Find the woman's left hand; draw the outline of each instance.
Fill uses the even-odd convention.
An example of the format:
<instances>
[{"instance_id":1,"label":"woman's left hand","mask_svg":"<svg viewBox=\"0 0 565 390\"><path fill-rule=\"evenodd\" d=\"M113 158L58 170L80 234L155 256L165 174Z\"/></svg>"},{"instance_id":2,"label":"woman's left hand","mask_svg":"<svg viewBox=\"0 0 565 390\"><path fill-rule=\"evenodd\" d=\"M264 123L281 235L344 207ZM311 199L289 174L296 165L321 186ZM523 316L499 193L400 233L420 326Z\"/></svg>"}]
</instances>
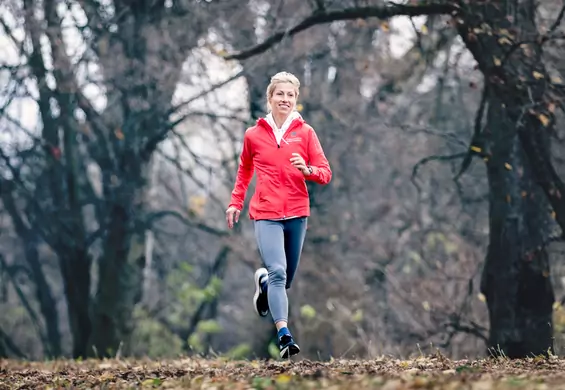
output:
<instances>
[{"instance_id":1,"label":"woman's left hand","mask_svg":"<svg viewBox=\"0 0 565 390\"><path fill-rule=\"evenodd\" d=\"M292 153L293 157L290 160L293 166L294 166L298 169L306 176L310 174L310 171L306 164L304 159L297 153Z\"/></svg>"}]
</instances>

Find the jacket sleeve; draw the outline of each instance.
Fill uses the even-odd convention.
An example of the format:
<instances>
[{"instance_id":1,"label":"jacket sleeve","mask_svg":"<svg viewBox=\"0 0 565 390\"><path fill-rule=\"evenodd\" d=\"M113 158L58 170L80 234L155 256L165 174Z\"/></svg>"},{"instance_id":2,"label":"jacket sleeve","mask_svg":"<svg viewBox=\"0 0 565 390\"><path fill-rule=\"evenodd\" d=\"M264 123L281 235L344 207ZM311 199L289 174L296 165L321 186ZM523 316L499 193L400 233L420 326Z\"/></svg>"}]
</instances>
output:
<instances>
[{"instance_id":1,"label":"jacket sleeve","mask_svg":"<svg viewBox=\"0 0 565 390\"><path fill-rule=\"evenodd\" d=\"M235 183L231 196L229 207L233 206L240 210L244 209L243 208L245 197L249 184L253 176L254 171L253 160L248 134L247 131L244 136L242 151L240 155L240 160Z\"/></svg>"},{"instance_id":2,"label":"jacket sleeve","mask_svg":"<svg viewBox=\"0 0 565 390\"><path fill-rule=\"evenodd\" d=\"M312 167L313 173L304 177L308 180L324 185L327 184L331 181L332 173L329 163L325 155L316 133L313 128L310 128L308 139L308 164Z\"/></svg>"}]
</instances>

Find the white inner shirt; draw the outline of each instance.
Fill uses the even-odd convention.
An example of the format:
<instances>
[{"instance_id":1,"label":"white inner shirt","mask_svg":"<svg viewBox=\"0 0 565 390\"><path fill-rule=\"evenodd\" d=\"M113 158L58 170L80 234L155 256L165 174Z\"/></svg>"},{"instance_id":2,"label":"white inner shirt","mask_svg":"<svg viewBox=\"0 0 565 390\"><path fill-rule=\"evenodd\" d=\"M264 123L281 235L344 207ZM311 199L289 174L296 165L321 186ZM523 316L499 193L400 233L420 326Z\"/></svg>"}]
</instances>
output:
<instances>
[{"instance_id":1,"label":"white inner shirt","mask_svg":"<svg viewBox=\"0 0 565 390\"><path fill-rule=\"evenodd\" d=\"M267 122L272 128L276 138L277 143L279 146L284 134L288 129L293 120L297 118L301 118L301 115L297 111L293 111L287 118L280 128L278 128L274 120L272 113L267 114L266 119Z\"/></svg>"}]
</instances>

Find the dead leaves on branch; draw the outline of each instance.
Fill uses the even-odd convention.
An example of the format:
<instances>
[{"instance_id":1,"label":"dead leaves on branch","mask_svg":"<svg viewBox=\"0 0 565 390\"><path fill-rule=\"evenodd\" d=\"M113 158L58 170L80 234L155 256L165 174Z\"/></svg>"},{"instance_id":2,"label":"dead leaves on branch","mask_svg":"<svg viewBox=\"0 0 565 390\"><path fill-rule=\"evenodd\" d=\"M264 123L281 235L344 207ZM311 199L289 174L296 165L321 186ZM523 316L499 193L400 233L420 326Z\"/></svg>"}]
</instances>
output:
<instances>
[{"instance_id":1,"label":"dead leaves on branch","mask_svg":"<svg viewBox=\"0 0 565 390\"><path fill-rule=\"evenodd\" d=\"M439 389L457 389L462 387L508 389L540 389L565 383L565 361L552 356L548 358L539 357L522 360L493 359L473 361L452 361L439 354L429 357L420 357L410 360L384 358L369 360L333 360L328 362L300 361L230 361L220 358L212 360L186 358L168 361L130 360L27 362L0 360L0 389L69 388L124 388L209 389L301 389L322 388L343 389L356 388L411 389L416 388Z\"/></svg>"}]
</instances>

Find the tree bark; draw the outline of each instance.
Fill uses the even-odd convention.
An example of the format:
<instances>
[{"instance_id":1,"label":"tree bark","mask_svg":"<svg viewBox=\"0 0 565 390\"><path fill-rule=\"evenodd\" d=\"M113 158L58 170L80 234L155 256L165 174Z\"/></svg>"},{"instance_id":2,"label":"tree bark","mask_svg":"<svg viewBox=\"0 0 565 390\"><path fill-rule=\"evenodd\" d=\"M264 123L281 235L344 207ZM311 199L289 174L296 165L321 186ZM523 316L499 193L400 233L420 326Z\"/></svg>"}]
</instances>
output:
<instances>
[{"instance_id":1,"label":"tree bark","mask_svg":"<svg viewBox=\"0 0 565 390\"><path fill-rule=\"evenodd\" d=\"M147 184L149 162L134 155L131 151L123 153L129 156L121 161L119 172L107 174L105 180L105 198L109 200L110 206L107 216L108 220L108 227L103 246L103 254L99 260L98 286L93 309L93 330L89 349L98 357L113 357L120 353L128 353L130 344L130 338L134 325L132 321L135 305L141 301L143 284L143 271L145 263L145 215L148 191ZM111 184L114 176L118 176L121 183L114 189Z\"/></svg>"},{"instance_id":2,"label":"tree bark","mask_svg":"<svg viewBox=\"0 0 565 390\"><path fill-rule=\"evenodd\" d=\"M130 338L134 325L132 321L134 307L140 300L142 295L145 237L142 229L135 233L132 224L134 220L131 213L127 208L120 205L115 205L112 214L111 227L104 246L104 254L99 263L98 292L95 301L93 313L93 333L90 343L92 351L99 357L114 357L119 353L125 353L129 350Z\"/></svg>"},{"instance_id":3,"label":"tree bark","mask_svg":"<svg viewBox=\"0 0 565 390\"><path fill-rule=\"evenodd\" d=\"M477 61L489 92L486 131L478 136L484 143L480 154L486 157L490 194L490 241L482 279L482 290L487 300L490 322L489 352L516 358L547 353L553 349L552 334L552 308L554 293L549 277L549 265L546 247L551 240L561 234L553 219L544 182L540 180L540 167L533 163L542 158L539 154L544 149L531 147L527 135L534 133L544 134L544 148L548 147L551 128L538 117L548 103L544 68L540 58L542 52L535 20L536 6L534 0L524 0L517 2L507 1L469 4L464 6L458 24L460 34Z\"/></svg>"},{"instance_id":4,"label":"tree bark","mask_svg":"<svg viewBox=\"0 0 565 390\"><path fill-rule=\"evenodd\" d=\"M490 332L488 342L488 353L492 355L502 355L514 358L545 354L553 349L552 307L555 297L549 276L550 270L546 246L548 233L545 227L551 223L547 210L549 206L541 190L535 181L517 134L514 123L508 120L508 115L499 98L494 96L489 99L489 108L487 118L487 129L492 147L492 156L486 164L490 192L489 213L490 240L482 276L481 289L486 298L490 321Z\"/></svg>"}]
</instances>

